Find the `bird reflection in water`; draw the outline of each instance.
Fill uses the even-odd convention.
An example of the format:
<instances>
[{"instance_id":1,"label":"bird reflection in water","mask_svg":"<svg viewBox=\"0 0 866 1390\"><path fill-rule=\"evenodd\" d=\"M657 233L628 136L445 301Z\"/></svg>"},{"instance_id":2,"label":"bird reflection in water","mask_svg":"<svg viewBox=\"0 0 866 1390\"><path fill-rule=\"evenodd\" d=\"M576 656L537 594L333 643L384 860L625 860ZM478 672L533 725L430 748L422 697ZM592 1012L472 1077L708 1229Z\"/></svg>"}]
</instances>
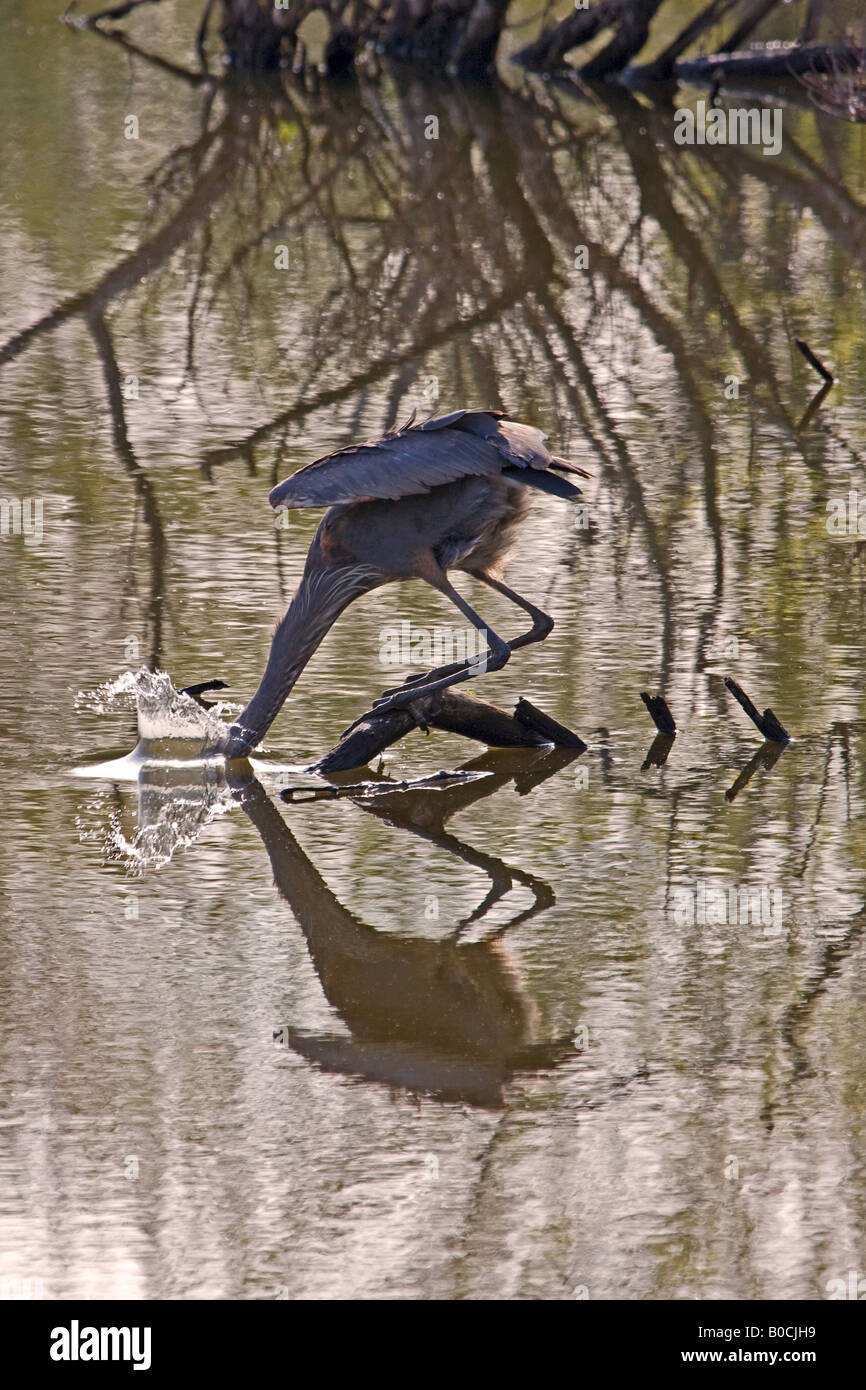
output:
<instances>
[{"instance_id":1,"label":"bird reflection in water","mask_svg":"<svg viewBox=\"0 0 866 1390\"><path fill-rule=\"evenodd\" d=\"M347 1033L310 1034L289 1024L276 1030L277 1040L326 1071L485 1107L503 1106L505 1086L519 1073L549 1070L576 1056L574 1034L538 1038L538 1014L503 940L508 932L550 908L556 899L550 884L464 842L445 827L451 817L510 784L524 796L574 758L569 750L514 749L493 751L473 760L449 786L388 791L384 779L377 794L352 796L358 806L396 829L407 830L487 875L490 886L483 899L438 940L379 930L362 921L339 901L295 838L284 814L246 763L230 767L222 798L239 805L260 834L272 866L275 885L301 928L324 995L346 1026ZM164 843L158 832L168 806L173 810L165 832L186 846L216 813L212 778L223 773L211 762L203 792L210 808L203 817L197 811L191 771L152 764L141 767L139 841ZM479 925L516 885L529 890L533 900L479 939ZM178 814L186 806L191 834L186 834ZM179 795L178 777L187 784Z\"/></svg>"},{"instance_id":2,"label":"bird reflection in water","mask_svg":"<svg viewBox=\"0 0 866 1390\"><path fill-rule=\"evenodd\" d=\"M360 807L392 826L408 830L488 875L491 885L484 899L441 940L381 932L360 920L339 901L301 848L278 808L252 774L235 779L232 791L261 836L271 862L275 883L301 928L323 990L350 1032L310 1035L288 1025L277 1032L278 1040L325 1070L484 1106L501 1106L505 1086L517 1072L547 1070L576 1055L573 1034L542 1040L536 1038L537 1012L502 941L507 932L553 905L554 890L545 882L463 842L444 827L451 816L513 781L525 793L575 756L557 750L543 755L518 750L479 757L469 767L489 772L482 778L458 781L432 794L429 788L381 793L358 801ZM465 940L468 927L481 922L516 883L531 890L532 902L482 939Z\"/></svg>"}]
</instances>

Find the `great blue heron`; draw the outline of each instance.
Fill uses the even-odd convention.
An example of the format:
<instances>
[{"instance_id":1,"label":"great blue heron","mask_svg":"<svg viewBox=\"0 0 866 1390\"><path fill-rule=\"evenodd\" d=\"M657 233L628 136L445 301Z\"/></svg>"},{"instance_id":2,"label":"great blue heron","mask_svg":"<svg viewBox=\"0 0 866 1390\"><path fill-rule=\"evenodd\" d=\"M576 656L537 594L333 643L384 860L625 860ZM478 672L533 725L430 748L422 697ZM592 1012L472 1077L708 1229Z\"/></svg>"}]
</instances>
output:
<instances>
[{"instance_id":1,"label":"great blue heron","mask_svg":"<svg viewBox=\"0 0 866 1390\"><path fill-rule=\"evenodd\" d=\"M509 420L502 411L462 410L415 425L414 420L372 442L342 449L303 468L271 491L269 501L275 509L328 506L310 548L300 586L274 635L266 669L255 695L230 729L221 749L229 757L244 756L261 741L308 661L343 610L357 597L388 583L419 577L446 596L488 641L488 654L433 670L386 694L374 707L379 711L410 706L414 700L469 678L480 670L499 670L514 650L548 636L554 620L503 583L499 575L515 526L527 512L527 485L568 500L581 494L567 475L589 476L585 471L549 453L540 430ZM457 568L467 572L518 605L532 620L531 630L508 642L499 637L448 581L447 571Z\"/></svg>"}]
</instances>

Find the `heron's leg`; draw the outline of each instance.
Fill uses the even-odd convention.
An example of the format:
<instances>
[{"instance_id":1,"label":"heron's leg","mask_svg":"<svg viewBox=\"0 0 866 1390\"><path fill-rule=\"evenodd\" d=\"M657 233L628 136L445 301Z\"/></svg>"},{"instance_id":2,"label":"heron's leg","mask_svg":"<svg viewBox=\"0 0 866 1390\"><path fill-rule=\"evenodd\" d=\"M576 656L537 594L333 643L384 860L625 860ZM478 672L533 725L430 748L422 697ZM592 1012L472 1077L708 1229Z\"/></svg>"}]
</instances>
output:
<instances>
[{"instance_id":1,"label":"heron's leg","mask_svg":"<svg viewBox=\"0 0 866 1390\"><path fill-rule=\"evenodd\" d=\"M413 699L431 694L485 672L500 669L510 659L511 645L495 633L450 583L443 572L434 586L454 604L487 640L488 648L485 654L454 664L456 669L444 668L429 672L419 683L404 687L398 687L393 696L374 703L374 708L381 711L387 708L403 707Z\"/></svg>"},{"instance_id":2,"label":"heron's leg","mask_svg":"<svg viewBox=\"0 0 866 1390\"><path fill-rule=\"evenodd\" d=\"M506 664L511 654L511 646L493 631L452 586L431 555L429 564L419 567L416 573L449 599L487 639L488 645L487 653L460 665L448 675L425 680L419 684L402 686L373 704L371 713L382 714L394 709L405 708L417 700L486 672L498 670ZM369 716L364 714L343 732L343 739Z\"/></svg>"},{"instance_id":3,"label":"heron's leg","mask_svg":"<svg viewBox=\"0 0 866 1390\"><path fill-rule=\"evenodd\" d=\"M553 628L554 622L552 618L502 582L482 570L472 575L501 594L532 617L532 629L507 643L511 651L545 639ZM407 687L415 687L433 680L440 679L471 667L477 669L478 658L462 660L410 677L400 686L384 691L385 698Z\"/></svg>"},{"instance_id":4,"label":"heron's leg","mask_svg":"<svg viewBox=\"0 0 866 1390\"><path fill-rule=\"evenodd\" d=\"M478 571L475 577L504 596L528 614L532 620L532 628L527 632L510 641L509 645L512 651L546 638L554 627L554 621L552 617L502 582L485 572Z\"/></svg>"}]
</instances>

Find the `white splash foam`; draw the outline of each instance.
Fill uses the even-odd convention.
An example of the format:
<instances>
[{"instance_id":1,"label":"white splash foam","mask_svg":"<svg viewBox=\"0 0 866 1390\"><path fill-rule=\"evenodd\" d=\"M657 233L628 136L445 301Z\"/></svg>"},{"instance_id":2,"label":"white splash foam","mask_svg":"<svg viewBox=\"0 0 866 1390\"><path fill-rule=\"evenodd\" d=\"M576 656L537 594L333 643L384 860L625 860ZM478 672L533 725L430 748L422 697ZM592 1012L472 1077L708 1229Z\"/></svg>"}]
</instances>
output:
<instances>
[{"instance_id":1,"label":"white splash foam","mask_svg":"<svg viewBox=\"0 0 866 1390\"><path fill-rule=\"evenodd\" d=\"M218 702L210 709L205 709L190 696L177 690L166 672L160 671L151 672L144 666L135 672L127 671L90 691L80 691L76 697L76 706L97 713L106 713L119 708L136 708L140 738L147 740L180 739L200 739L204 742L216 742L227 734L227 726L220 717L221 710L231 708L229 702Z\"/></svg>"}]
</instances>

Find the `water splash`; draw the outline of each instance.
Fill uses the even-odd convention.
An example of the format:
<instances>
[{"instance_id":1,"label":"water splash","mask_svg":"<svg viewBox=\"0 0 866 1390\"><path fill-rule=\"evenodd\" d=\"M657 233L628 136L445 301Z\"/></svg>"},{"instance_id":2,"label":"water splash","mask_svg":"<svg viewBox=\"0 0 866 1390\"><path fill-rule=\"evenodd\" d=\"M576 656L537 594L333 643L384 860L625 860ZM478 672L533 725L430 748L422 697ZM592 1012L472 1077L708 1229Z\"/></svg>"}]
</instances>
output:
<instances>
[{"instance_id":1,"label":"water splash","mask_svg":"<svg viewBox=\"0 0 866 1390\"><path fill-rule=\"evenodd\" d=\"M191 696L176 689L167 673L143 668L127 671L91 690L78 692L75 707L104 715L122 709L136 709L140 742L125 758L83 770L84 774L110 780L116 785L124 781L138 784L137 824L133 830L125 822L127 814L112 801L96 798L78 824L83 839L99 843L107 860L123 864L132 876L168 863L177 851L192 844L214 818L226 812L235 804L227 786L222 757L203 757L228 731L220 713L238 708L224 701L206 709Z\"/></svg>"},{"instance_id":2,"label":"water splash","mask_svg":"<svg viewBox=\"0 0 866 1390\"><path fill-rule=\"evenodd\" d=\"M140 787L137 826L131 838L125 833L119 816L110 820L103 838L103 850L107 859L122 863L130 874L140 874L149 868L157 868L169 862L176 852L192 845L215 818L231 811L236 804L223 778L214 768L211 775L201 768L199 780L184 786L172 781L162 786L151 784Z\"/></svg>"},{"instance_id":3,"label":"water splash","mask_svg":"<svg viewBox=\"0 0 866 1390\"><path fill-rule=\"evenodd\" d=\"M137 804L126 799L120 805L114 796L100 790L81 811L76 820L80 840L98 845L106 862L118 863L132 876L140 876L147 870L161 867L169 862L177 852L192 845L212 821L234 809L237 803L227 783L222 759L191 762L143 762L139 764L137 782Z\"/></svg>"},{"instance_id":4,"label":"water splash","mask_svg":"<svg viewBox=\"0 0 866 1390\"><path fill-rule=\"evenodd\" d=\"M125 708L137 709L139 733L142 740L201 739L203 743L216 743L227 734L227 727L220 715L239 708L230 702L220 700L207 710L189 695L176 689L168 673L140 667L138 671L127 671L91 690L77 692L75 707L102 714Z\"/></svg>"}]
</instances>

